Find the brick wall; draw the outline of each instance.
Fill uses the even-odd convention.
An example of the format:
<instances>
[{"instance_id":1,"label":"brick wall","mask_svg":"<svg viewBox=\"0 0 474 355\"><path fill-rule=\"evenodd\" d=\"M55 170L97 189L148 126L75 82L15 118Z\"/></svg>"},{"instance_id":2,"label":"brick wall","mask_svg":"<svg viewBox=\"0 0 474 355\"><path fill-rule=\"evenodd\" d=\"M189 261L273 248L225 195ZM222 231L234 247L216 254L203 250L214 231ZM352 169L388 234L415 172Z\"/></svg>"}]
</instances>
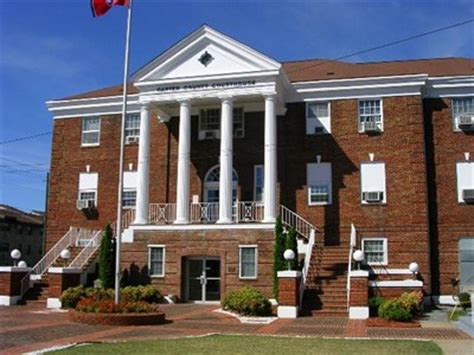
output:
<instances>
[{"instance_id":1,"label":"brick wall","mask_svg":"<svg viewBox=\"0 0 474 355\"><path fill-rule=\"evenodd\" d=\"M435 294L450 294L457 293L457 289L451 281L459 277L459 238L464 237L474 237L474 205L459 204L457 200L456 173L456 162L464 160L463 152L470 152L474 157L474 135L461 132L454 132L452 126L452 111L450 99L424 99L424 116L427 141L428 172L430 207L431 254L433 269L433 285Z\"/></svg>"},{"instance_id":2,"label":"brick wall","mask_svg":"<svg viewBox=\"0 0 474 355\"><path fill-rule=\"evenodd\" d=\"M184 261L186 257L200 256L219 257L221 262L220 279L221 298L225 293L247 285L251 285L259 289L269 298L272 294L272 262L273 230L229 230L225 230L189 231L135 231L134 242L122 244L122 257L121 262L125 283L131 280L143 283L151 283L157 286L162 294L166 295L171 294L176 295L180 298L184 298ZM239 245L258 245L258 277L254 280L245 280L239 279ZM148 277L148 245L166 245L165 256L165 277Z\"/></svg>"}]
</instances>

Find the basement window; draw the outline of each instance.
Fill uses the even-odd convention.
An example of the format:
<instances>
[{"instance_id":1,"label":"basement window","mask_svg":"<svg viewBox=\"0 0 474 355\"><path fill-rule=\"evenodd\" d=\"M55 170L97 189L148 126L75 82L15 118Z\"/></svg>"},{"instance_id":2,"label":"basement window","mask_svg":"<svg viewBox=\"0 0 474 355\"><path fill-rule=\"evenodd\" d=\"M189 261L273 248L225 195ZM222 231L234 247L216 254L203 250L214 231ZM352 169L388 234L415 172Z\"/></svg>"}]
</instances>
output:
<instances>
[{"instance_id":1,"label":"basement window","mask_svg":"<svg viewBox=\"0 0 474 355\"><path fill-rule=\"evenodd\" d=\"M151 277L165 277L165 247L161 245L148 245L149 253L149 273Z\"/></svg>"},{"instance_id":2,"label":"basement window","mask_svg":"<svg viewBox=\"0 0 474 355\"><path fill-rule=\"evenodd\" d=\"M94 146L99 145L100 139L100 121L101 123L100 117L86 117L82 119L82 131L81 146Z\"/></svg>"},{"instance_id":3,"label":"basement window","mask_svg":"<svg viewBox=\"0 0 474 355\"><path fill-rule=\"evenodd\" d=\"M257 246L253 245L240 245L239 248L239 278L244 279L257 279L257 256L258 258L257 250Z\"/></svg>"}]
</instances>

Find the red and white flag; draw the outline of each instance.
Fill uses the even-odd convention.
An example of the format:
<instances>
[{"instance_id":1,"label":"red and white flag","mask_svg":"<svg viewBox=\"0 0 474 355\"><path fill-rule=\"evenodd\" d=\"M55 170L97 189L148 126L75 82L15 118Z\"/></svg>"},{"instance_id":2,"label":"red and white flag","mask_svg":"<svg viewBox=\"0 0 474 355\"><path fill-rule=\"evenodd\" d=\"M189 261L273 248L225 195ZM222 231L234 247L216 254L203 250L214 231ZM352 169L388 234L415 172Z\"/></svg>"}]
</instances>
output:
<instances>
[{"instance_id":1,"label":"red and white flag","mask_svg":"<svg viewBox=\"0 0 474 355\"><path fill-rule=\"evenodd\" d=\"M116 5L121 6L129 6L129 0L91 0L91 8L93 16L96 17L104 15L111 7Z\"/></svg>"}]
</instances>

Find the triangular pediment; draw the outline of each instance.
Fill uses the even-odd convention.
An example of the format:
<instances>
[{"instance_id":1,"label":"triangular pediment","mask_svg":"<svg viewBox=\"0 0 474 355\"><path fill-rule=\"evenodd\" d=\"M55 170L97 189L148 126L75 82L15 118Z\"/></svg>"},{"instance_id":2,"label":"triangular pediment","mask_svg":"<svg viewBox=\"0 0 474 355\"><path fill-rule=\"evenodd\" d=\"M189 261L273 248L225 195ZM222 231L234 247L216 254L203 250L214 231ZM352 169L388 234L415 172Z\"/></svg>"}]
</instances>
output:
<instances>
[{"instance_id":1,"label":"triangular pediment","mask_svg":"<svg viewBox=\"0 0 474 355\"><path fill-rule=\"evenodd\" d=\"M134 82L149 82L181 80L188 78L223 77L239 74L279 71L281 67L280 63L245 45L207 26L202 26L136 72L133 77Z\"/></svg>"}]
</instances>

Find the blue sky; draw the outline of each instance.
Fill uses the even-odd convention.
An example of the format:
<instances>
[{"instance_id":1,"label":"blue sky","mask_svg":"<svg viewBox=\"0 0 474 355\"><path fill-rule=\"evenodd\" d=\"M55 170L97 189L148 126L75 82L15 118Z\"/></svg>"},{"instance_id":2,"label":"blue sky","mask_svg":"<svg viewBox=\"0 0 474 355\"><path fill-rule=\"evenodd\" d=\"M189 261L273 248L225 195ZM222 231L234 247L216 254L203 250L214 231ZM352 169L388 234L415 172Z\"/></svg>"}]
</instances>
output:
<instances>
[{"instance_id":1,"label":"blue sky","mask_svg":"<svg viewBox=\"0 0 474 355\"><path fill-rule=\"evenodd\" d=\"M349 53L469 19L474 17L474 6L471 0L424 1L420 0L400 1L371 0L367 1L249 1L135 0L132 40L131 69L135 70L203 23L207 24L280 61L313 58L334 58ZM52 118L45 106L45 101L97 88L120 83L122 74L125 21L125 9L117 7L101 18L92 18L88 0L0 0L0 141L50 131L52 127ZM45 174L49 167L51 137L47 135L39 138L0 146L0 201L27 210L44 208ZM472 24L393 47L351 58L350 61L372 61L453 56L474 57L474 28Z\"/></svg>"}]
</instances>

